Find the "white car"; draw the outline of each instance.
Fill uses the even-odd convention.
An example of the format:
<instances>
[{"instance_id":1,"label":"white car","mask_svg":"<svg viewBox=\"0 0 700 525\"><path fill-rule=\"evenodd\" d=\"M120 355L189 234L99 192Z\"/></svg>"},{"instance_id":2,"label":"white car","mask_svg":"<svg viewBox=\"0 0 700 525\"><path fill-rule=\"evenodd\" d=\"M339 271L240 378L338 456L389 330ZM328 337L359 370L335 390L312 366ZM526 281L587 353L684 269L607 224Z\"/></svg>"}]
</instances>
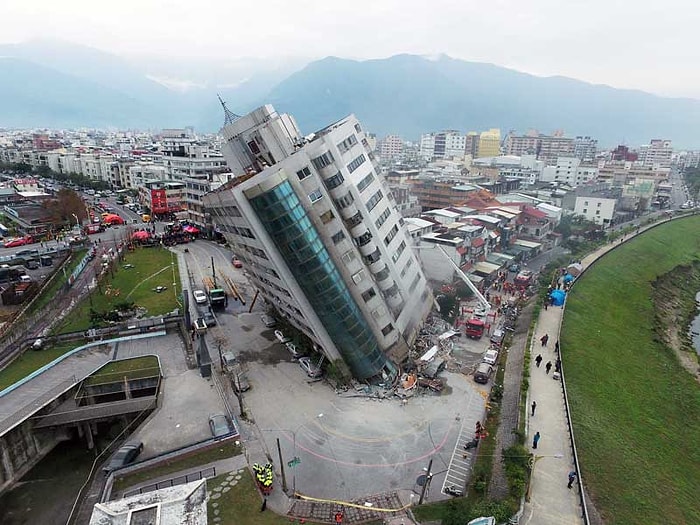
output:
<instances>
[{"instance_id":1,"label":"white car","mask_svg":"<svg viewBox=\"0 0 700 525\"><path fill-rule=\"evenodd\" d=\"M286 341L285 346L295 360L303 355L302 351L298 348L297 348L295 344L291 342L287 342Z\"/></svg>"},{"instance_id":2,"label":"white car","mask_svg":"<svg viewBox=\"0 0 700 525\"><path fill-rule=\"evenodd\" d=\"M493 365L497 362L499 353L498 350L494 349L489 349L484 355L482 359L482 361L489 364L489 365Z\"/></svg>"},{"instance_id":3,"label":"white car","mask_svg":"<svg viewBox=\"0 0 700 525\"><path fill-rule=\"evenodd\" d=\"M298 361L301 368L308 376L312 378L316 378L321 377L323 373L320 367L313 363L310 357L301 357Z\"/></svg>"},{"instance_id":4,"label":"white car","mask_svg":"<svg viewBox=\"0 0 700 525\"><path fill-rule=\"evenodd\" d=\"M290 341L290 339L283 334L280 330L275 330L274 334L277 339L280 343L284 344Z\"/></svg>"},{"instance_id":5,"label":"white car","mask_svg":"<svg viewBox=\"0 0 700 525\"><path fill-rule=\"evenodd\" d=\"M206 304L207 302L207 296L205 292L201 290L194 290L193 293L194 298L196 303L199 304Z\"/></svg>"}]
</instances>

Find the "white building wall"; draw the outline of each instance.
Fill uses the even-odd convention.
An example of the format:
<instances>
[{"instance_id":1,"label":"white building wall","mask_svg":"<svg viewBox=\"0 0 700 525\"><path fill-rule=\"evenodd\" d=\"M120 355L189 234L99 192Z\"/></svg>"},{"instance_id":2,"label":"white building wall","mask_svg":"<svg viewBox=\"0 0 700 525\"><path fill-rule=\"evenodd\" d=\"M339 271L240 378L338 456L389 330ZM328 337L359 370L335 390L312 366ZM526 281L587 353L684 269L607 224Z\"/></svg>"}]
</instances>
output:
<instances>
[{"instance_id":1,"label":"white building wall","mask_svg":"<svg viewBox=\"0 0 700 525\"><path fill-rule=\"evenodd\" d=\"M616 199L589 197L585 197L577 196L574 208L574 215L581 215L586 219L600 225L608 225L613 220L616 204Z\"/></svg>"}]
</instances>

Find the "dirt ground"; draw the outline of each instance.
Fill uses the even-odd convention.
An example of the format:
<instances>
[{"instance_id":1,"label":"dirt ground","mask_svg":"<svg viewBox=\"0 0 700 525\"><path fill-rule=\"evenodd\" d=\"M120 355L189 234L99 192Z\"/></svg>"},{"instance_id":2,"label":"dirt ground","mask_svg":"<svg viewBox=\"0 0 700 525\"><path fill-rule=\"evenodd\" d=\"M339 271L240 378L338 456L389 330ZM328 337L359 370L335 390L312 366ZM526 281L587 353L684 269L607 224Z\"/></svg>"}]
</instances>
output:
<instances>
[{"instance_id":1,"label":"dirt ground","mask_svg":"<svg viewBox=\"0 0 700 525\"><path fill-rule=\"evenodd\" d=\"M657 320L657 325L656 329L662 341L672 349L677 356L681 365L685 368L700 382L700 368L697 354L693 348L688 331L689 322L697 315L697 308L695 302L695 295L700 288L700 263L692 266L681 266L658 278L653 284L653 291L652 298L654 302Z\"/></svg>"}]
</instances>

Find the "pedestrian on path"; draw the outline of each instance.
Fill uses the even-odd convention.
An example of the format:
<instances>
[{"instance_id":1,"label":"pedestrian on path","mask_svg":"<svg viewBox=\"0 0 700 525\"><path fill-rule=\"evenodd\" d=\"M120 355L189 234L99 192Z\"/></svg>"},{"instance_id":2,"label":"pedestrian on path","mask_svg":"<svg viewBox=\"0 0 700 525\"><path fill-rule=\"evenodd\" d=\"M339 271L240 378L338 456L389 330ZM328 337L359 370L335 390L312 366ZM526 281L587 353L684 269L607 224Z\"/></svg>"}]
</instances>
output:
<instances>
[{"instance_id":1,"label":"pedestrian on path","mask_svg":"<svg viewBox=\"0 0 700 525\"><path fill-rule=\"evenodd\" d=\"M544 304L544 310L547 311L548 307L548 301L549 303L548 299L545 299Z\"/></svg>"},{"instance_id":2,"label":"pedestrian on path","mask_svg":"<svg viewBox=\"0 0 700 525\"><path fill-rule=\"evenodd\" d=\"M533 401L531 405L531 416L534 416L535 414L536 408L537 406L536 401Z\"/></svg>"},{"instance_id":3,"label":"pedestrian on path","mask_svg":"<svg viewBox=\"0 0 700 525\"><path fill-rule=\"evenodd\" d=\"M552 367L552 362L550 361L548 361L545 366L546 374L548 375Z\"/></svg>"},{"instance_id":4,"label":"pedestrian on path","mask_svg":"<svg viewBox=\"0 0 700 525\"><path fill-rule=\"evenodd\" d=\"M264 512L266 510L267 506L267 501L266 497L263 501L260 511L260 512Z\"/></svg>"},{"instance_id":5,"label":"pedestrian on path","mask_svg":"<svg viewBox=\"0 0 700 525\"><path fill-rule=\"evenodd\" d=\"M558 354L559 354L560 349L559 342L558 339L555 343L555 353Z\"/></svg>"},{"instance_id":6,"label":"pedestrian on path","mask_svg":"<svg viewBox=\"0 0 700 525\"><path fill-rule=\"evenodd\" d=\"M533 440L533 449L537 449L539 440L540 440L540 435L539 431L534 435Z\"/></svg>"},{"instance_id":7,"label":"pedestrian on path","mask_svg":"<svg viewBox=\"0 0 700 525\"><path fill-rule=\"evenodd\" d=\"M567 488L570 489L571 489L574 482L577 476L577 473L574 471L570 471L568 475L568 481Z\"/></svg>"},{"instance_id":8,"label":"pedestrian on path","mask_svg":"<svg viewBox=\"0 0 700 525\"><path fill-rule=\"evenodd\" d=\"M544 334L540 339L542 348L543 347L546 347L548 342L549 337L548 334Z\"/></svg>"},{"instance_id":9,"label":"pedestrian on path","mask_svg":"<svg viewBox=\"0 0 700 525\"><path fill-rule=\"evenodd\" d=\"M560 373L561 371L561 360L558 358L557 357L555 364L555 372Z\"/></svg>"},{"instance_id":10,"label":"pedestrian on path","mask_svg":"<svg viewBox=\"0 0 700 525\"><path fill-rule=\"evenodd\" d=\"M538 354L536 358L535 357L536 366L539 368L543 358L541 354Z\"/></svg>"}]
</instances>

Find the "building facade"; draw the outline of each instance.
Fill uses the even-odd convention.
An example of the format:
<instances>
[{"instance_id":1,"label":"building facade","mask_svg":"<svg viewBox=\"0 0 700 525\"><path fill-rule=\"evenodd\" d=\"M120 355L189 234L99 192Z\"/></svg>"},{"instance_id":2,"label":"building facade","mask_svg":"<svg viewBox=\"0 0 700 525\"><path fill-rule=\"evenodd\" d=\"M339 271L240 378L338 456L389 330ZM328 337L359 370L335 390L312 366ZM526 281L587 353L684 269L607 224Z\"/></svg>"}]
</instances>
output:
<instances>
[{"instance_id":1,"label":"building facade","mask_svg":"<svg viewBox=\"0 0 700 525\"><path fill-rule=\"evenodd\" d=\"M491 157L500 155L500 144L501 138L500 133L500 129L493 128L489 130L481 132L479 139L478 158L485 157Z\"/></svg>"},{"instance_id":2,"label":"building facade","mask_svg":"<svg viewBox=\"0 0 700 525\"><path fill-rule=\"evenodd\" d=\"M266 105L226 125L222 131L225 141L222 151L235 178L203 199L215 225L233 245L267 302L310 339L321 352L342 371L358 379L393 378L397 372L395 363L405 357L432 305L432 295L419 264L411 248L404 222L384 181L378 173L368 142L358 120L352 115L304 139L291 116L277 113L272 106Z\"/></svg>"}]
</instances>

